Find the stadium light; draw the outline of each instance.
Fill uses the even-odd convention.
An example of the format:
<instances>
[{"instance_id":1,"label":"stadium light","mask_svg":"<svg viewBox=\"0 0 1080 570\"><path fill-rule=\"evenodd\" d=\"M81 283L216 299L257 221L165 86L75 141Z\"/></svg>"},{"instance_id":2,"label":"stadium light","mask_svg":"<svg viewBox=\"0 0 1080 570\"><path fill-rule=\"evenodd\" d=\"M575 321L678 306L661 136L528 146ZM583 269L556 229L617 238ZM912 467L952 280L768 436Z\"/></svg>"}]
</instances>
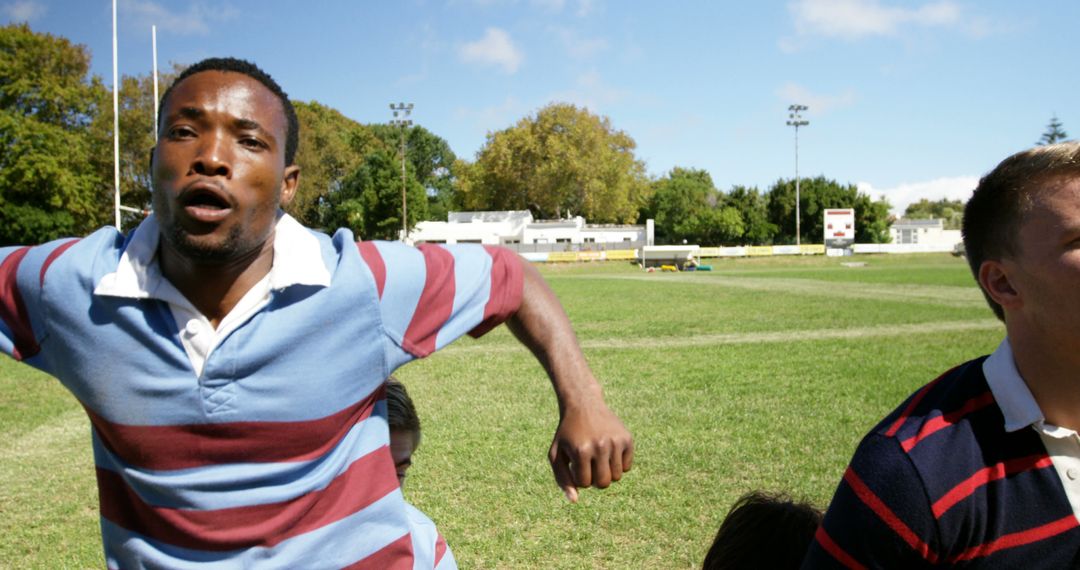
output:
<instances>
[{"instance_id":1,"label":"stadium light","mask_svg":"<svg viewBox=\"0 0 1080 570\"><path fill-rule=\"evenodd\" d=\"M393 118L389 124L401 128L401 134L402 177L402 229L401 240L404 241L407 235L407 203L405 143L406 129L413 124L412 120L408 119L414 106L412 103L407 103L401 102L396 105L391 103L390 108L393 112Z\"/></svg>"},{"instance_id":2,"label":"stadium light","mask_svg":"<svg viewBox=\"0 0 1080 570\"><path fill-rule=\"evenodd\" d=\"M806 126L810 123L801 117L801 112L808 110L808 106L797 104L789 105L789 119L786 124L795 128L795 166L796 198L795 202L796 210L796 245L801 245L800 210L800 180L798 170L798 130L800 126Z\"/></svg>"}]
</instances>

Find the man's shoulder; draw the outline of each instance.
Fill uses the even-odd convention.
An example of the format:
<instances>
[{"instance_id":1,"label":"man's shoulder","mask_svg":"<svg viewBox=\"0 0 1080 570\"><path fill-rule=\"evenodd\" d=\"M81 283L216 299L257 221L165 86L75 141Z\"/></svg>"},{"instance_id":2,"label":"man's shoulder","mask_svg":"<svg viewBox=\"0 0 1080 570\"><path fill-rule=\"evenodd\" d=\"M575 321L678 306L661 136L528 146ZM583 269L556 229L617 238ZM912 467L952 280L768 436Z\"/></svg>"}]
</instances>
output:
<instances>
[{"instance_id":1,"label":"man's shoulder","mask_svg":"<svg viewBox=\"0 0 1080 570\"><path fill-rule=\"evenodd\" d=\"M98 272L110 270L119 259L129 239L112 227L104 227L86 236L62 238L32 246L20 246L5 248L5 259L9 258L17 259L20 266L32 271L33 276L43 286L47 277L60 273L84 275L88 277Z\"/></svg>"},{"instance_id":2,"label":"man's shoulder","mask_svg":"<svg viewBox=\"0 0 1080 570\"><path fill-rule=\"evenodd\" d=\"M988 407L999 412L983 371L982 364L988 356L982 356L953 367L911 394L869 432L873 435L904 440L925 428L928 421L943 425L949 419L960 419L968 412L978 411Z\"/></svg>"},{"instance_id":3,"label":"man's shoulder","mask_svg":"<svg viewBox=\"0 0 1080 570\"><path fill-rule=\"evenodd\" d=\"M1002 443L1010 437L1004 430L1004 419L982 371L983 356L954 367L914 392L874 427L862 440L852 460L852 466L856 471L891 480L903 473L911 473L925 482L938 478L939 472L957 470L966 472L982 465L988 449L994 454L1005 453L1008 447Z\"/></svg>"},{"instance_id":4,"label":"man's shoulder","mask_svg":"<svg viewBox=\"0 0 1080 570\"><path fill-rule=\"evenodd\" d=\"M852 467L858 471L891 480L903 471L915 475L929 496L940 497L969 478L990 468L1042 461L1045 457L1045 451L1036 433L1028 429L1011 431L1006 429L1004 416L985 378L982 365L987 357L980 357L955 367L915 392L873 429L864 439L852 461Z\"/></svg>"}]
</instances>

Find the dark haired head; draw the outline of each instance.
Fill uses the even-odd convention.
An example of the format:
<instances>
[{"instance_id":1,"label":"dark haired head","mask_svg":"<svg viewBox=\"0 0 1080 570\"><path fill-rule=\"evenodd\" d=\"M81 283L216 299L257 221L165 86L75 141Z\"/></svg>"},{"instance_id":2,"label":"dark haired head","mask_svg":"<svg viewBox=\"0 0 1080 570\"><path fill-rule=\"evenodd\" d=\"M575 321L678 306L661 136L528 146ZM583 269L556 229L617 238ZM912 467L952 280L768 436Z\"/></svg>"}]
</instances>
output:
<instances>
[{"instance_id":1,"label":"dark haired head","mask_svg":"<svg viewBox=\"0 0 1080 570\"><path fill-rule=\"evenodd\" d=\"M197 73L208 71L230 72L242 74L259 82L273 93L281 102L287 122L287 129L285 145L285 166L294 164L298 143L299 124L295 110L287 95L272 77L254 64L248 61L235 58L207 58L185 69L164 92L159 107L163 109L173 89L188 77ZM165 119L162 114L157 127L161 128L160 121Z\"/></svg>"},{"instance_id":2,"label":"dark haired head","mask_svg":"<svg viewBox=\"0 0 1080 570\"><path fill-rule=\"evenodd\" d=\"M703 570L716 570L758 568L781 570L799 568L809 546L822 520L821 511L806 503L798 503L783 494L770 495L759 491L754 491L740 497L721 524L715 539L703 562Z\"/></svg>"},{"instance_id":3,"label":"dark haired head","mask_svg":"<svg viewBox=\"0 0 1080 570\"><path fill-rule=\"evenodd\" d=\"M984 261L1019 255L1018 232L1023 219L1041 190L1064 179L1080 176L1080 142L1066 142L1037 147L1017 153L1004 160L992 171L983 177L965 207L962 231L965 251L971 270L978 282L980 268ZM1004 310L983 290L984 295L998 319L1004 320Z\"/></svg>"},{"instance_id":4,"label":"dark haired head","mask_svg":"<svg viewBox=\"0 0 1080 570\"><path fill-rule=\"evenodd\" d=\"M414 444L419 445L421 434L421 427L416 409L404 385L391 375L386 382L386 398L388 410L387 414L390 431L397 431L410 432L414 434Z\"/></svg>"}]
</instances>

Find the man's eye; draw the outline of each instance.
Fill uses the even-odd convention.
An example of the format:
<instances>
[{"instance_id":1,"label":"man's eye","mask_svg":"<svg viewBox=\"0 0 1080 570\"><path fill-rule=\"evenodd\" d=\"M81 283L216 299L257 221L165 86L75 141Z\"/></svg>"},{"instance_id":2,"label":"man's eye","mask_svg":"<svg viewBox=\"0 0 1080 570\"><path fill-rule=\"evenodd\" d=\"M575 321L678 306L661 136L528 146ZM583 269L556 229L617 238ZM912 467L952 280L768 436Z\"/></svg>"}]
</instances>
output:
<instances>
[{"instance_id":1,"label":"man's eye","mask_svg":"<svg viewBox=\"0 0 1080 570\"><path fill-rule=\"evenodd\" d=\"M263 149L267 148L267 145L258 139L252 138L244 138L240 140L240 145L254 149Z\"/></svg>"},{"instance_id":2,"label":"man's eye","mask_svg":"<svg viewBox=\"0 0 1080 570\"><path fill-rule=\"evenodd\" d=\"M183 138L195 135L194 134L194 131L187 127L173 127L168 130L167 135L171 138Z\"/></svg>"}]
</instances>

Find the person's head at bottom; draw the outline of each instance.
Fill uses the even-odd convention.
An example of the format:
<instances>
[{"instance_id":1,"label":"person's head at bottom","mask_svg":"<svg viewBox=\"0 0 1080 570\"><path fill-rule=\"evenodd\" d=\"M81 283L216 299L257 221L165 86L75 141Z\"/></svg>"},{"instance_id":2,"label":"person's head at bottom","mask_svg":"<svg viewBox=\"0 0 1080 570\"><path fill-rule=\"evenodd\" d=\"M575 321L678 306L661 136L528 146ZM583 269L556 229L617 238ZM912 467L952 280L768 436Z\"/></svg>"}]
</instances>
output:
<instances>
[{"instance_id":1,"label":"person's head at bottom","mask_svg":"<svg viewBox=\"0 0 1080 570\"><path fill-rule=\"evenodd\" d=\"M386 382L387 413L390 435L390 449L399 482L403 486L408 470L412 464L412 456L420 444L421 438L421 431L420 422L414 405L404 385L391 375Z\"/></svg>"},{"instance_id":2,"label":"person's head at bottom","mask_svg":"<svg viewBox=\"0 0 1080 570\"><path fill-rule=\"evenodd\" d=\"M714 541L703 562L703 570L719 570L756 568L780 570L798 568L822 519L821 511L809 504L795 501L783 494L770 494L754 490L738 499L722 522Z\"/></svg>"}]
</instances>

